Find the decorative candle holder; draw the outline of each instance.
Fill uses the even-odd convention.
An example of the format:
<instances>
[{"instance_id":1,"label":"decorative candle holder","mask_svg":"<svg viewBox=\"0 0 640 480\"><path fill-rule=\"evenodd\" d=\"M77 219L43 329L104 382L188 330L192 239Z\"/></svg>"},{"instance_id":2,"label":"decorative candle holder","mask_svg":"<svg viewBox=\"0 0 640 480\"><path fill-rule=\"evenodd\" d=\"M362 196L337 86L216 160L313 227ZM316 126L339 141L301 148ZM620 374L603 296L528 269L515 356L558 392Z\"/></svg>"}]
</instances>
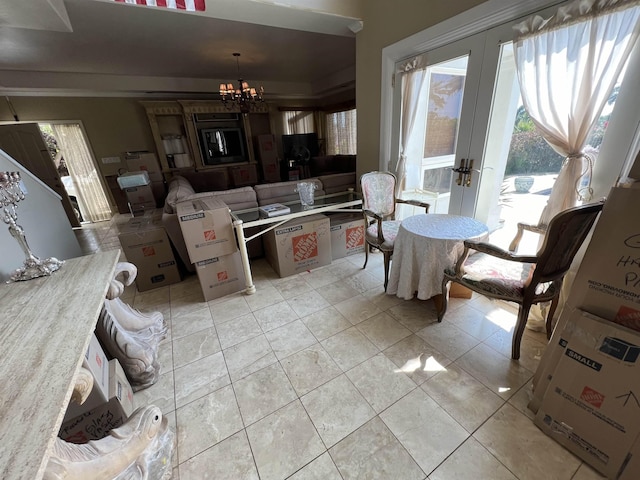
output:
<instances>
[{"instance_id":1,"label":"decorative candle holder","mask_svg":"<svg viewBox=\"0 0 640 480\"><path fill-rule=\"evenodd\" d=\"M9 225L9 232L16 240L25 254L24 266L13 273L10 278L14 281L22 281L49 275L60 268L64 262L53 257L42 260L33 254L29 248L23 228L17 224L17 210L18 202L25 199L25 195L20 186L20 172L0 172L0 205L3 210L2 220Z\"/></svg>"}]
</instances>

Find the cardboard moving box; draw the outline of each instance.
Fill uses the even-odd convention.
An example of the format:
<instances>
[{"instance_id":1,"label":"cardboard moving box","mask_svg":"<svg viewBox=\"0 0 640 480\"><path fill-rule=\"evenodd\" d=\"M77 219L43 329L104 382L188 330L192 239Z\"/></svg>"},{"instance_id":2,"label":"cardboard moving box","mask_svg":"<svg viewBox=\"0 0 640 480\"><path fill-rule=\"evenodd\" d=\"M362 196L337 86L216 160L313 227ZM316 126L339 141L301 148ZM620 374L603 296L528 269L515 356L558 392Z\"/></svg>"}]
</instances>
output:
<instances>
[{"instance_id":1,"label":"cardboard moving box","mask_svg":"<svg viewBox=\"0 0 640 480\"><path fill-rule=\"evenodd\" d=\"M59 432L58 436L68 442L81 444L86 443L90 440L98 440L105 437L109 431L122 425L128 418L120 402L116 397L112 397L109 401L95 408L67 421L64 421Z\"/></svg>"},{"instance_id":2,"label":"cardboard moving box","mask_svg":"<svg viewBox=\"0 0 640 480\"><path fill-rule=\"evenodd\" d=\"M618 478L624 470L630 457L629 453L634 446L640 430L640 362L637 353L640 348L640 334L609 321L592 316L582 316L574 327L556 367L535 419L535 423L544 432L594 468L610 478Z\"/></svg>"},{"instance_id":3,"label":"cardboard moving box","mask_svg":"<svg viewBox=\"0 0 640 480\"><path fill-rule=\"evenodd\" d=\"M572 284L566 303L550 341L550 345L558 345L573 310L578 309L636 330L640 329L640 252L637 241L640 230L640 217L637 213L637 206L640 201L640 189L613 187L610 192ZM533 378L534 394L529 408L535 412L546 389L545 379L549 378L556 366L558 355L554 347L546 349Z\"/></svg>"},{"instance_id":4,"label":"cardboard moving box","mask_svg":"<svg viewBox=\"0 0 640 480\"><path fill-rule=\"evenodd\" d=\"M133 412L133 392L124 372L117 359L113 359L108 362L107 370L109 375L108 384L109 394L100 403L88 409L86 401L84 405L69 404L59 435L64 440L74 443L85 443L91 440L97 440L104 437L112 429L121 426Z\"/></svg>"},{"instance_id":5,"label":"cardboard moving box","mask_svg":"<svg viewBox=\"0 0 640 480\"><path fill-rule=\"evenodd\" d=\"M94 380L93 389L83 405L79 406L74 403L69 405L68 418L74 417L82 413L98 406L106 402L109 397L109 366L107 357L94 332L91 339L83 360L83 367L90 371Z\"/></svg>"},{"instance_id":6,"label":"cardboard moving box","mask_svg":"<svg viewBox=\"0 0 640 480\"><path fill-rule=\"evenodd\" d=\"M117 359L115 357L109 361L109 398L117 398L123 410L127 417L131 415L134 409L133 396L133 391L131 386L122 367Z\"/></svg>"},{"instance_id":7,"label":"cardboard moving box","mask_svg":"<svg viewBox=\"0 0 640 480\"><path fill-rule=\"evenodd\" d=\"M142 217L140 221L136 218L131 219L129 223L121 228L119 239L124 253L128 261L136 266L138 271L135 282L139 291L144 291L179 282L181 281L180 275L171 245L164 229L157 218Z\"/></svg>"},{"instance_id":8,"label":"cardboard moving box","mask_svg":"<svg viewBox=\"0 0 640 480\"><path fill-rule=\"evenodd\" d=\"M196 263L196 270L200 283L205 301L209 301L226 295L240 291L245 289L245 278L240 253L239 251L232 254L210 259Z\"/></svg>"},{"instance_id":9,"label":"cardboard moving box","mask_svg":"<svg viewBox=\"0 0 640 480\"><path fill-rule=\"evenodd\" d=\"M177 204L176 210L191 263L195 263L222 256L232 254L238 250L233 229L229 208L222 200L211 197L185 201Z\"/></svg>"},{"instance_id":10,"label":"cardboard moving box","mask_svg":"<svg viewBox=\"0 0 640 480\"><path fill-rule=\"evenodd\" d=\"M330 222L332 259L334 260L359 253L364 252L365 244L365 223L362 214L335 214L329 216Z\"/></svg>"},{"instance_id":11,"label":"cardboard moving box","mask_svg":"<svg viewBox=\"0 0 640 480\"><path fill-rule=\"evenodd\" d=\"M331 264L332 259L331 246L330 223L329 218L324 215L318 214L291 220L263 235L266 258L280 277L284 277Z\"/></svg>"}]
</instances>

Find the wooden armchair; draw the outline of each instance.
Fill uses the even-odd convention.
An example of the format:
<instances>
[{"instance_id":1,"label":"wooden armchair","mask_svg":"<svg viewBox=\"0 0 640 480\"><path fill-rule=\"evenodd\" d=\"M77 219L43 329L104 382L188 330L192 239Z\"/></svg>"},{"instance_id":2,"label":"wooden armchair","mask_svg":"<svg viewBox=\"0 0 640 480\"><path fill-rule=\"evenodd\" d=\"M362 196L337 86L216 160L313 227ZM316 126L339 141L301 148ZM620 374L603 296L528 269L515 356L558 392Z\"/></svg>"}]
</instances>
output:
<instances>
[{"instance_id":1,"label":"wooden armchair","mask_svg":"<svg viewBox=\"0 0 640 480\"><path fill-rule=\"evenodd\" d=\"M453 281L487 297L510 301L520 304L512 342L512 359L519 359L521 340L527 321L531 305L541 302L552 301L546 321L547 337L551 335L551 322L558 303L562 283L574 257L603 207L604 201L565 210L554 217L546 228L544 240L536 255L519 255L487 243L472 241L464 241L464 253L452 269L446 269L442 286L443 298L443 306L437 319L441 322L447 307L447 284Z\"/></svg>"},{"instance_id":2,"label":"wooden armchair","mask_svg":"<svg viewBox=\"0 0 640 480\"><path fill-rule=\"evenodd\" d=\"M360 180L363 198L363 210L366 226L365 239L366 243L364 268L366 268L370 247L375 247L383 253L385 273L384 288L386 292L388 283L389 267L394 248L395 239L401 222L395 219L396 204L401 203L408 204L425 208L425 213L428 213L430 205L426 203L414 200L408 200L395 198L396 177L392 173L374 171L362 175Z\"/></svg>"}]
</instances>

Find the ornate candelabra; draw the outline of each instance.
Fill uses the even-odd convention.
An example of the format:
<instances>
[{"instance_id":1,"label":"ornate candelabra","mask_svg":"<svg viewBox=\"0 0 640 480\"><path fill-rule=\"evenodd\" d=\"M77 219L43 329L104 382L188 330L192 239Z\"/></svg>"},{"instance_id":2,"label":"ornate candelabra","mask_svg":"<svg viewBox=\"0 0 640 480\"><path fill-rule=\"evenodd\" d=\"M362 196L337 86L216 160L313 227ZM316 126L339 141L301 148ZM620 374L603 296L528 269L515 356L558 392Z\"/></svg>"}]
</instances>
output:
<instances>
[{"instance_id":1,"label":"ornate candelabra","mask_svg":"<svg viewBox=\"0 0 640 480\"><path fill-rule=\"evenodd\" d=\"M27 243L23 228L17 224L17 210L18 202L25 199L24 193L20 187L20 172L0 172L0 205L3 209L3 213L2 220L9 225L9 231L19 244L24 253L26 258L23 267L15 271L11 276L11 280L16 281L22 281L49 275L60 268L64 262L53 257L41 260L32 253Z\"/></svg>"}]
</instances>

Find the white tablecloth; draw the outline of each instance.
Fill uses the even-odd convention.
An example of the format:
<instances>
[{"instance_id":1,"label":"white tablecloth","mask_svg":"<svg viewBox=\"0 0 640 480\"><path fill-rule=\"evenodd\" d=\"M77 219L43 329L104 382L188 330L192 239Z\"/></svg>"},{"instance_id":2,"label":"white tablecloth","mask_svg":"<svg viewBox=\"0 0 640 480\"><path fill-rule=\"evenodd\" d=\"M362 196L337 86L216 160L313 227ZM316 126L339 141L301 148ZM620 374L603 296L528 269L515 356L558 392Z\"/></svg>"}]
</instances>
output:
<instances>
[{"instance_id":1,"label":"white tablecloth","mask_svg":"<svg viewBox=\"0 0 640 480\"><path fill-rule=\"evenodd\" d=\"M464 248L463 239L482 239L488 236L488 229L486 225L472 218L445 214L422 214L409 217L402 221L395 243L387 292L408 300L412 299L416 291L419 299L425 300L442 293L441 288L445 268L455 265Z\"/></svg>"}]
</instances>

